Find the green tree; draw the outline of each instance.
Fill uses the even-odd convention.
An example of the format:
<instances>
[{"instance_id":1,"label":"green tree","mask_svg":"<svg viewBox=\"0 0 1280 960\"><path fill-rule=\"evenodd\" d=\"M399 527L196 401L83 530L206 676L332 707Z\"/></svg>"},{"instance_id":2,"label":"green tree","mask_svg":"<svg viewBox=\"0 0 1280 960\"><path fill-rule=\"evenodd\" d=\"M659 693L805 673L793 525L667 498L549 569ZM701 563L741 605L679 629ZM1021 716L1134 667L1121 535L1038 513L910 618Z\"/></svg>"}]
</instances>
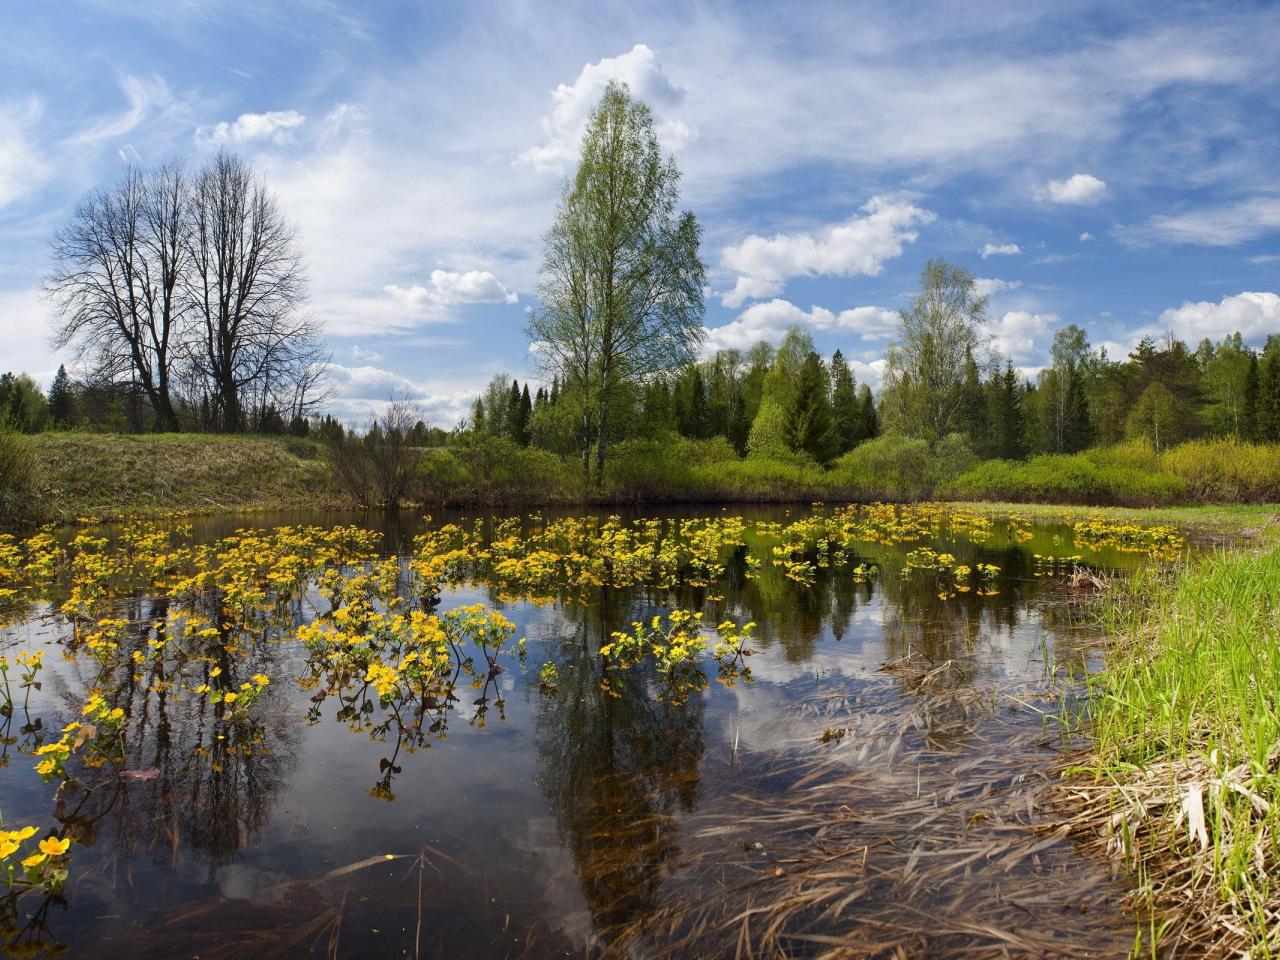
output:
<instances>
[{"instance_id":1,"label":"green tree","mask_svg":"<svg viewBox=\"0 0 1280 960\"><path fill-rule=\"evenodd\" d=\"M1207 341L1196 353L1204 358L1201 366L1203 389L1207 405L1206 416L1210 430L1215 434L1245 437L1251 416L1247 403L1248 381L1254 353L1244 343L1240 332L1235 332L1215 347Z\"/></svg>"},{"instance_id":2,"label":"green tree","mask_svg":"<svg viewBox=\"0 0 1280 960\"><path fill-rule=\"evenodd\" d=\"M703 336L702 316L705 269L699 255L700 227L692 212L677 210L680 174L674 160L663 158L649 107L631 96L626 86L611 82L589 118L576 173L565 187L555 221L546 239L537 309L528 329L543 362L560 376L581 386L584 400L584 469L589 470L588 445L595 441L595 483L602 484L615 394L656 374L692 363Z\"/></svg>"},{"instance_id":3,"label":"green tree","mask_svg":"<svg viewBox=\"0 0 1280 960\"><path fill-rule=\"evenodd\" d=\"M74 396L71 382L64 365L60 365L49 390L48 399L49 418L58 427L66 427L71 425L74 414Z\"/></svg>"},{"instance_id":4,"label":"green tree","mask_svg":"<svg viewBox=\"0 0 1280 960\"><path fill-rule=\"evenodd\" d=\"M834 455L838 456L853 448L862 438L861 410L853 376L841 351L836 349L831 362L831 402L833 418Z\"/></svg>"},{"instance_id":5,"label":"green tree","mask_svg":"<svg viewBox=\"0 0 1280 960\"><path fill-rule=\"evenodd\" d=\"M1158 451L1176 442L1184 435L1182 419L1179 414L1177 401L1172 392L1160 382L1154 380L1145 389L1129 414L1126 421L1127 432L1130 437L1148 439Z\"/></svg>"},{"instance_id":6,"label":"green tree","mask_svg":"<svg viewBox=\"0 0 1280 960\"><path fill-rule=\"evenodd\" d=\"M792 406L794 393L801 369L814 347L811 336L801 328L793 327L787 331L781 344L774 355L772 364L762 382L761 397L748 437L748 450L752 456L767 458L786 458L794 449L791 444L792 433L788 424L788 411Z\"/></svg>"},{"instance_id":7,"label":"green tree","mask_svg":"<svg viewBox=\"0 0 1280 960\"><path fill-rule=\"evenodd\" d=\"M803 452L820 464L827 462L831 457L833 442L833 419L830 399L828 395L829 381L818 354L811 351L801 365L787 409L786 437L788 445L793 452Z\"/></svg>"},{"instance_id":8,"label":"green tree","mask_svg":"<svg viewBox=\"0 0 1280 960\"><path fill-rule=\"evenodd\" d=\"M1051 366L1042 373L1039 387L1042 406L1044 448L1053 453L1071 453L1084 449L1092 440L1093 432L1084 383L1084 373L1090 353L1087 336L1079 326L1071 324L1055 332L1051 353Z\"/></svg>"},{"instance_id":9,"label":"green tree","mask_svg":"<svg viewBox=\"0 0 1280 960\"><path fill-rule=\"evenodd\" d=\"M1271 442L1280 442L1280 336L1273 335L1268 337L1259 366L1258 384L1258 397L1255 417L1256 421L1256 432L1259 439Z\"/></svg>"},{"instance_id":10,"label":"green tree","mask_svg":"<svg viewBox=\"0 0 1280 960\"><path fill-rule=\"evenodd\" d=\"M14 374L10 372L0 375L0 419L5 419L15 430L25 433L34 433L44 429L48 418L48 405L44 394L35 380L26 374Z\"/></svg>"},{"instance_id":11,"label":"green tree","mask_svg":"<svg viewBox=\"0 0 1280 960\"><path fill-rule=\"evenodd\" d=\"M884 407L889 426L909 436L919 437L934 443L956 429L961 416L966 359L981 347L979 330L986 321L987 298L976 294L974 277L966 270L940 259L930 259L921 274L921 292L915 297L911 309L901 312L898 333L886 356Z\"/></svg>"},{"instance_id":12,"label":"green tree","mask_svg":"<svg viewBox=\"0 0 1280 960\"><path fill-rule=\"evenodd\" d=\"M1011 364L1007 362L1003 372L994 371L987 385L989 404L989 455L1003 459L1020 459L1026 455L1025 426L1023 403L1023 388Z\"/></svg>"}]
</instances>

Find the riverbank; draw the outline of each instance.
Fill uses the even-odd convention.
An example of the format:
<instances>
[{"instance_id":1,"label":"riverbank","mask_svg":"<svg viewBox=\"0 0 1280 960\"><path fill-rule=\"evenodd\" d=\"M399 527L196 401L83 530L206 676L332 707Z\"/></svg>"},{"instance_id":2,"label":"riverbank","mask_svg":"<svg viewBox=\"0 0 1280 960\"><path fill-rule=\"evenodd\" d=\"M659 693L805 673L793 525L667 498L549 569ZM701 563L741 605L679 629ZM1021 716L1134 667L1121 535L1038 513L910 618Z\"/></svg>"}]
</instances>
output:
<instances>
[{"instance_id":1,"label":"riverbank","mask_svg":"<svg viewBox=\"0 0 1280 960\"><path fill-rule=\"evenodd\" d=\"M1280 861L1280 714L1275 693L1280 687L1280 537L1271 526L1244 546L1191 559L1173 573L1145 575L1108 599L1104 614L1114 638L1103 670L1090 680L1092 751L1068 773L1066 798L1072 830L1088 845L1124 864L1135 882L1134 903L1157 919L1141 932L1143 955L1274 956L1280 949L1280 886L1274 877Z\"/></svg>"},{"instance_id":2,"label":"riverbank","mask_svg":"<svg viewBox=\"0 0 1280 960\"><path fill-rule=\"evenodd\" d=\"M688 503L722 504L959 500L981 509L1071 517L1105 508L1110 515L1181 524L1225 535L1266 525L1277 512L1269 503L1280 495L1280 449L1231 441L1188 444L1162 454L1133 445L999 467L1004 474L1022 469L1040 478L1025 489L979 485L975 478L992 474L995 461L968 466L931 455L922 442L886 437L863 445L827 469L811 463L736 458L725 443L714 441L631 441L618 445L604 487L584 487L576 464L545 451L490 439L466 446L412 450L403 505L429 510L438 507L635 506ZM188 513L217 514L274 509L354 506L358 498L340 484L322 444L299 438L189 434L133 435L46 433L20 439L32 464L29 490L17 499L9 520L28 523L65 522L84 516L115 519Z\"/></svg>"},{"instance_id":3,"label":"riverbank","mask_svg":"<svg viewBox=\"0 0 1280 960\"><path fill-rule=\"evenodd\" d=\"M260 509L338 505L344 501L332 483L331 471L319 444L305 440L264 437L232 437L194 434L126 435L47 433L30 437L36 463L36 492L27 519L59 523L85 516L113 519L162 516L177 513L224 513Z\"/></svg>"}]
</instances>

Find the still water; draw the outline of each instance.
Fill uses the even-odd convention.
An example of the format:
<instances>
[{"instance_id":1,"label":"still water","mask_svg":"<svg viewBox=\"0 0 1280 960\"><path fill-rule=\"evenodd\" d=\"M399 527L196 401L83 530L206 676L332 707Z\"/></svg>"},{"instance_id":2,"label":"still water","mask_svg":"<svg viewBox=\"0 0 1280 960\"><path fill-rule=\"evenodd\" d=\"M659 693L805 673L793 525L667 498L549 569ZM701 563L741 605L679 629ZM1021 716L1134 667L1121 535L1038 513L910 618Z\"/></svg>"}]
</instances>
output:
<instances>
[{"instance_id":1,"label":"still water","mask_svg":"<svg viewBox=\"0 0 1280 960\"><path fill-rule=\"evenodd\" d=\"M425 698L410 709L370 694L327 697L308 677L308 654L288 631L330 609L313 582L287 607L288 625L221 640L235 677L270 676L253 707L230 715L139 668L105 690L97 661L69 655L64 583L0 630L0 654L45 650L41 685L9 721L0 784L0 818L75 834L62 895L9 898L10 948L88 957L229 957L924 956L1126 956L1135 920L1119 906L1126 885L1050 830L1043 804L1064 750L1080 745L1069 731L1082 671L1096 665L1098 637L1069 582L1068 571L1126 572L1150 560L1098 537L1083 542L1069 523L940 523L894 542L850 542L831 555L800 550L780 559L774 547L806 510L705 508L646 513L664 529L678 519L742 517L744 533L701 584L594 586L529 598L476 572L442 589L436 611L482 602L514 624L511 640L442 699ZM755 622L747 675L725 675L703 654L695 681L673 694L650 660L609 671L597 651L617 632L677 609L703 612L705 624ZM124 712L117 754L97 767L69 758L77 790L60 795L33 770L33 752L81 715L92 691ZM415 535L461 517L296 513L194 522L189 541L213 544L237 528L353 524L378 531L378 553L411 560ZM144 649L166 617L167 597L142 589L112 601L124 646ZM920 565L922 546L965 572L984 569L967 580ZM538 680L545 663L557 666L554 686Z\"/></svg>"}]
</instances>

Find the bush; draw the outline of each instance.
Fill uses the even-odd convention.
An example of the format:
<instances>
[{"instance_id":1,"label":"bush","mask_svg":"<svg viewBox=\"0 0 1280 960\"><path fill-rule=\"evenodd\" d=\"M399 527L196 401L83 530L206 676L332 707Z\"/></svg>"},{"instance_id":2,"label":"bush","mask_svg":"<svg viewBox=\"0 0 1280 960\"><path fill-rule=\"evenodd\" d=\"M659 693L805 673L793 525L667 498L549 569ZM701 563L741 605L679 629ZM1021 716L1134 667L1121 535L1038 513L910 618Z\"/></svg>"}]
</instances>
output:
<instances>
[{"instance_id":1,"label":"bush","mask_svg":"<svg viewBox=\"0 0 1280 960\"><path fill-rule=\"evenodd\" d=\"M469 474L459 458L449 451L442 449L431 449L423 452L410 483L410 499L423 503L444 504L459 498L469 487Z\"/></svg>"},{"instance_id":2,"label":"bush","mask_svg":"<svg viewBox=\"0 0 1280 960\"><path fill-rule=\"evenodd\" d=\"M465 472L467 486L456 495L448 497L449 502L471 502L488 504L541 503L580 498L581 484L576 482L572 470L557 455L541 449L522 447L507 438L484 436L458 451L457 458Z\"/></svg>"},{"instance_id":3,"label":"bush","mask_svg":"<svg viewBox=\"0 0 1280 960\"><path fill-rule=\"evenodd\" d=\"M893 434L887 434L861 444L842 456L832 465L831 476L835 484L850 491L859 498L871 500L923 499L932 493L934 472L938 467L926 441Z\"/></svg>"},{"instance_id":4,"label":"bush","mask_svg":"<svg viewBox=\"0 0 1280 960\"><path fill-rule=\"evenodd\" d=\"M1068 455L1040 455L1023 462L994 460L979 463L948 485L948 495L966 499L1004 500L1021 502L1082 503L1137 506L1150 506L1177 502L1185 497L1185 485L1173 474L1135 462L1122 450L1113 449Z\"/></svg>"},{"instance_id":5,"label":"bush","mask_svg":"<svg viewBox=\"0 0 1280 960\"><path fill-rule=\"evenodd\" d=\"M826 471L811 462L757 458L753 457L743 460L729 460L704 464L692 468L693 486L699 499L716 499L754 501L792 501L813 499L830 494L830 481Z\"/></svg>"},{"instance_id":6,"label":"bush","mask_svg":"<svg viewBox=\"0 0 1280 960\"><path fill-rule=\"evenodd\" d=\"M692 482L692 467L685 448L688 442L674 436L655 439L633 439L616 444L606 466L605 495L612 499L634 501L667 501L681 498L688 493Z\"/></svg>"},{"instance_id":7,"label":"bush","mask_svg":"<svg viewBox=\"0 0 1280 960\"><path fill-rule=\"evenodd\" d=\"M1190 497L1201 502L1272 502L1280 498L1280 445L1248 443L1232 437L1219 439L1190 441L1163 453L1159 458L1162 467L1182 480Z\"/></svg>"},{"instance_id":8,"label":"bush","mask_svg":"<svg viewBox=\"0 0 1280 960\"><path fill-rule=\"evenodd\" d=\"M37 498L37 461L30 440L12 428L6 418L0 418L0 523L8 524L32 518Z\"/></svg>"}]
</instances>

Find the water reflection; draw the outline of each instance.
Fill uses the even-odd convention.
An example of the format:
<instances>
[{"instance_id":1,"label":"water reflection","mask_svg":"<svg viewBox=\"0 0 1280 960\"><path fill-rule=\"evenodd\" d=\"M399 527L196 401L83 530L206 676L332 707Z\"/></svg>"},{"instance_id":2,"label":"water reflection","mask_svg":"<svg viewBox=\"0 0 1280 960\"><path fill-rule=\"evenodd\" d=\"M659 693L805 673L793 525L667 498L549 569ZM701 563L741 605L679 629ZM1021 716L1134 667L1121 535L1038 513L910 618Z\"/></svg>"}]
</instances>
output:
<instances>
[{"instance_id":1,"label":"water reflection","mask_svg":"<svg viewBox=\"0 0 1280 960\"><path fill-rule=\"evenodd\" d=\"M778 561L779 535L763 525L650 525L653 536L625 533L625 551L597 557L591 536L626 528L601 520L559 527L549 519L461 526L448 561L428 568L407 554L330 578L319 543L298 533L261 535L262 549L292 543L271 565L232 569L166 592L204 552L198 544L164 545L143 586L103 594L49 627L50 680L21 719L16 709L0 719L11 763L0 773L12 822L52 820L59 835L73 839L70 886L45 897L10 894L3 931L10 943L88 943L136 924L159 951L174 917L208 917L201 943L218 945L229 875L269 847L284 855L249 892L262 930L285 923L259 899L285 882L341 884L288 923L326 931L386 880L365 869L332 877L325 870L387 851L414 855L413 843L463 804L480 823L549 815L602 950L642 942L659 954L651 931L695 873L697 889L719 890L713 867L732 858L707 843L707 818L740 804L774 803L837 755L845 767L888 773L906 755L922 768L955 781L960 757L991 748L992 690L1011 683L1042 691L1050 662L1076 659L1081 635L1068 606L1044 603L1054 588L1034 553L1071 549L1066 527L995 527L980 538L939 528L909 541L824 546L832 525L796 534ZM512 857L500 834L466 837L467 860L431 859L461 925L472 908L463 892L478 889L490 921L494 890L506 897L502 926L471 952L504 956L537 931L549 953L587 946L559 896L528 894L547 884L545 863ZM706 657L678 672L661 672L652 656L618 667L599 654L616 632L673 610L703 611L706 623L754 621L754 684ZM309 833L349 831L296 785L318 763L334 770L324 789L386 801L361 823L363 841L333 843L334 863L291 866ZM28 761L97 701L98 724L86 747L69 752L60 785L40 783ZM573 558L540 557L532 574L512 531L567 530ZM371 925L415 929L425 908L402 891L388 895ZM495 791L505 771L532 761L537 795ZM913 568L904 558L919 543L952 558L946 571ZM1134 558L1095 543L1089 560L1101 569L1133 564ZM463 796L440 795L431 785L431 763L446 765ZM506 615L483 621L449 619L476 598ZM381 533L401 550L422 528L394 520ZM575 580L548 603L546 570L567 566ZM373 955L410 951L406 933L394 945L365 939ZM547 659L557 666L558 682L538 687L539 666ZM812 929L829 938L844 928L829 915ZM0 638L27 640L32 627L20 624ZM911 839L910 824L894 820L899 842ZM985 581L957 572L998 567ZM286 808L299 823L287 831L278 820ZM445 924L444 899L426 915ZM54 586L54 603L68 596L66 582ZM1019 763L1039 762L1024 744ZM815 807L814 824L837 808Z\"/></svg>"}]
</instances>

